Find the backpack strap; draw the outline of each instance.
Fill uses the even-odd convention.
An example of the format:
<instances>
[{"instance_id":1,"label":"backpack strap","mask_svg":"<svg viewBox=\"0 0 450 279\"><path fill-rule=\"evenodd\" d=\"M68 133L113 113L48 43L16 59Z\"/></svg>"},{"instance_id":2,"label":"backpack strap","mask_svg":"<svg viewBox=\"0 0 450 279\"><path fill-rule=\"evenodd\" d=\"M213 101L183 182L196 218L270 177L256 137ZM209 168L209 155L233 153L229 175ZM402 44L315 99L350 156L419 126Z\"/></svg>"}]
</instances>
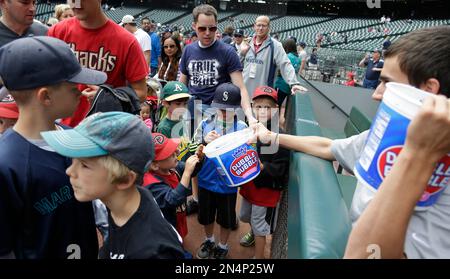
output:
<instances>
[{"instance_id":1,"label":"backpack strap","mask_svg":"<svg viewBox=\"0 0 450 279\"><path fill-rule=\"evenodd\" d=\"M276 68L274 60L274 44L272 38L269 38L270 42L269 41L270 53L270 60L269 73L267 83L268 86L273 87L274 82L275 72Z\"/></svg>"}]
</instances>

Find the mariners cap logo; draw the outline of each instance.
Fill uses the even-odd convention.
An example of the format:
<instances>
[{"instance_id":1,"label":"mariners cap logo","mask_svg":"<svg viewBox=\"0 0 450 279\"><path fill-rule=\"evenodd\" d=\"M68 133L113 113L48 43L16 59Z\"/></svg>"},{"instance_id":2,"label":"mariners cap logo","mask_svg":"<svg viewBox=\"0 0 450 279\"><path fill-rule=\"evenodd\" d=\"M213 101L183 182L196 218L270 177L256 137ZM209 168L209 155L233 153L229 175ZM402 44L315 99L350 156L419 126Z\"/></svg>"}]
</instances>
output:
<instances>
[{"instance_id":1,"label":"mariners cap logo","mask_svg":"<svg viewBox=\"0 0 450 279\"><path fill-rule=\"evenodd\" d=\"M160 135L158 135L154 137L153 140L155 144L157 144L162 145L164 142L165 141L164 136Z\"/></svg>"},{"instance_id":2,"label":"mariners cap logo","mask_svg":"<svg viewBox=\"0 0 450 279\"><path fill-rule=\"evenodd\" d=\"M223 98L222 99L225 103L227 101L229 97L228 96L229 93L226 91L223 92Z\"/></svg>"}]
</instances>

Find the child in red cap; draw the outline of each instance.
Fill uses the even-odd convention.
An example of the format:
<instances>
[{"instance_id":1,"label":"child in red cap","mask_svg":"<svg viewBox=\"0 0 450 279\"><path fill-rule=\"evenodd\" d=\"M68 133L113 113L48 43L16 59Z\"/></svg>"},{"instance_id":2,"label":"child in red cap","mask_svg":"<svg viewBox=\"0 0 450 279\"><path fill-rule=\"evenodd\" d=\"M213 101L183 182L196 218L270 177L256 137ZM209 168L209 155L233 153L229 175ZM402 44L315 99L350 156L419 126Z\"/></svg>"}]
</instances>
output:
<instances>
[{"instance_id":1,"label":"child in red cap","mask_svg":"<svg viewBox=\"0 0 450 279\"><path fill-rule=\"evenodd\" d=\"M255 245L255 259L264 259L264 249L266 242L266 236L270 235L273 231L275 226L276 207L280 199L281 191L287 186L287 182L289 161L289 151L278 146L278 144L268 144L258 141L256 147L260 161L261 171L259 175L253 180L241 187L240 192L242 198L240 212L240 220L251 225L251 231L244 235L240 241L241 245L246 247ZM278 94L276 90L267 86L261 86L256 88L253 94L253 102L252 106L254 114L257 120L270 130L276 130L276 125L278 125Z\"/></svg>"},{"instance_id":2,"label":"child in red cap","mask_svg":"<svg viewBox=\"0 0 450 279\"><path fill-rule=\"evenodd\" d=\"M186 218L185 205L187 196L191 195L190 181L196 165L200 161L197 154L189 157L186 162L179 162L177 158L178 154L178 147L180 140L175 138L169 139L165 135L158 133L153 133L152 137L155 149L155 157L150 166L149 172L144 175L144 181L143 185L151 191L166 219L170 223L175 227L183 239L188 233Z\"/></svg>"},{"instance_id":3,"label":"child in red cap","mask_svg":"<svg viewBox=\"0 0 450 279\"><path fill-rule=\"evenodd\" d=\"M16 122L18 118L19 114L18 108L15 102L11 96L7 95L4 99L0 100L0 136L2 135L4 131L13 126Z\"/></svg>"}]
</instances>

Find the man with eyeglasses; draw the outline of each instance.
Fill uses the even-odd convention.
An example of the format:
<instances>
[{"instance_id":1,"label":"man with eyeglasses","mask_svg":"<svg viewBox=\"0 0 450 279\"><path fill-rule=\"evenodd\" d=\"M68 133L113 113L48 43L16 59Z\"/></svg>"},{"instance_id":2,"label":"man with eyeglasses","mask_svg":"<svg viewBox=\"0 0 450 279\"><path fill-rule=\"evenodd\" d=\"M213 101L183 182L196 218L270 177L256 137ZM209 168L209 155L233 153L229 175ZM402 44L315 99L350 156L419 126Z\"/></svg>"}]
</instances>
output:
<instances>
[{"instance_id":1,"label":"man with eyeglasses","mask_svg":"<svg viewBox=\"0 0 450 279\"><path fill-rule=\"evenodd\" d=\"M307 91L307 89L300 85L300 83L297 79L295 71L281 43L273 39L269 36L270 30L270 19L266 16L258 16L254 25L255 35L249 44L244 44L241 48L241 56L245 56L244 63L244 71L243 69L244 82L248 92L252 95L252 94L258 86L265 85L273 87L275 76L275 69L279 68L283 78L291 88L292 93L299 91Z\"/></svg>"},{"instance_id":2,"label":"man with eyeglasses","mask_svg":"<svg viewBox=\"0 0 450 279\"><path fill-rule=\"evenodd\" d=\"M194 22L192 26L198 37L198 42L187 45L181 58L180 67L181 74L180 81L188 85L189 93L194 97L190 99L188 106L191 119L191 133L202 119L199 115L215 113L215 108L209 110L211 104L218 86L227 82L231 82L238 87L241 95L241 106L250 123L253 124L257 121L252 115L248 93L243 82L242 70L242 66L238 56L232 46L216 39L217 24L218 24L216 9L210 5L201 5L194 8L193 13ZM221 227L220 232L220 239L217 247L215 247L213 234L214 224L204 224L206 239L203 243L199 251L208 251L208 253L201 253L196 256L202 258L206 257L214 250L214 254L217 258L221 258L226 255L227 245L230 229ZM193 186L193 204L198 199L197 187ZM224 98L228 99L228 94ZM195 115L193 111L198 111ZM229 200L231 206L232 200Z\"/></svg>"},{"instance_id":3,"label":"man with eyeglasses","mask_svg":"<svg viewBox=\"0 0 450 279\"><path fill-rule=\"evenodd\" d=\"M217 12L214 7L205 4L196 7L193 11L194 21L192 25L198 37L198 42L186 46L180 63L181 76L179 80L187 85L192 96L188 106L191 118L191 133L201 119L197 119L197 123L194 123L194 112L197 111L202 114L207 113L214 96L215 89L222 83L231 82L241 89L241 106L250 123L256 123L255 119L252 115L248 93L243 83L242 66L234 49L228 44L226 44L215 38L218 23L217 18ZM194 107L195 100L201 104Z\"/></svg>"},{"instance_id":4,"label":"man with eyeglasses","mask_svg":"<svg viewBox=\"0 0 450 279\"><path fill-rule=\"evenodd\" d=\"M233 42L231 44L236 50L239 56L241 49L242 44L244 37L244 31L241 29L237 29L234 34L233 36L234 36Z\"/></svg>"}]
</instances>

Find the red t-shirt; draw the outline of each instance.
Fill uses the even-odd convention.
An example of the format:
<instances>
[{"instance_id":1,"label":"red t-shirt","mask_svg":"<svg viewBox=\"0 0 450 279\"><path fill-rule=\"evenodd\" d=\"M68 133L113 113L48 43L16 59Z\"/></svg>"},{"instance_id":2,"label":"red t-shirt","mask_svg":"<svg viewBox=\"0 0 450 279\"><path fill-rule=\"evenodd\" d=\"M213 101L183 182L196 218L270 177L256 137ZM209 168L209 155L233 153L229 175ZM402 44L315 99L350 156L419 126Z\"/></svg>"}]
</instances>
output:
<instances>
[{"instance_id":1,"label":"red t-shirt","mask_svg":"<svg viewBox=\"0 0 450 279\"><path fill-rule=\"evenodd\" d=\"M68 43L76 55L81 65L88 68L105 72L108 77L106 83L115 87L125 86L129 83L138 81L146 77L149 72L149 68L146 62L141 48L135 36L111 20L101 27L96 29L87 29L82 27L76 16L61 22L49 29L48 34L50 36L58 38ZM74 127L84 118L88 111L90 105L86 97L82 97L78 107L72 118L68 119L64 119L63 123L70 126ZM84 87L79 89L86 89Z\"/></svg>"},{"instance_id":2,"label":"red t-shirt","mask_svg":"<svg viewBox=\"0 0 450 279\"><path fill-rule=\"evenodd\" d=\"M261 188L256 187L252 181L248 182L241 187L240 192L241 196L245 198L249 202L255 205L267 207L276 207L281 195L281 191L272 189L265 187L259 187Z\"/></svg>"}]
</instances>

